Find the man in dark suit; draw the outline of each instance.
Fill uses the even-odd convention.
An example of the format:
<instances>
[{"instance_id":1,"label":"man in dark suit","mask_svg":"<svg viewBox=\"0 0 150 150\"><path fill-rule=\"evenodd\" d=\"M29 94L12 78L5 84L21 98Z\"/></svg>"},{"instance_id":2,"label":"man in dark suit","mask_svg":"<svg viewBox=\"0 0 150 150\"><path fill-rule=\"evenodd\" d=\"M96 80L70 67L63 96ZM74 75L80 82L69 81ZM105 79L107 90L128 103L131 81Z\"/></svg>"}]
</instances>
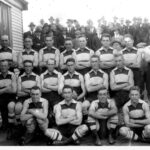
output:
<instances>
[{"instance_id":1,"label":"man in dark suit","mask_svg":"<svg viewBox=\"0 0 150 150\"><path fill-rule=\"evenodd\" d=\"M33 38L34 37L34 33L35 25L32 21L29 25L30 30L24 33L23 38L24 36L24 40L26 37L32 37Z\"/></svg>"},{"instance_id":2,"label":"man in dark suit","mask_svg":"<svg viewBox=\"0 0 150 150\"><path fill-rule=\"evenodd\" d=\"M33 44L32 48L38 52L39 52L40 49L44 47L44 42L42 40L41 35L42 29L39 27L37 27L34 33Z\"/></svg>"},{"instance_id":3,"label":"man in dark suit","mask_svg":"<svg viewBox=\"0 0 150 150\"><path fill-rule=\"evenodd\" d=\"M69 19L67 21L67 37L75 38L75 30L73 26L73 20Z\"/></svg>"}]
</instances>

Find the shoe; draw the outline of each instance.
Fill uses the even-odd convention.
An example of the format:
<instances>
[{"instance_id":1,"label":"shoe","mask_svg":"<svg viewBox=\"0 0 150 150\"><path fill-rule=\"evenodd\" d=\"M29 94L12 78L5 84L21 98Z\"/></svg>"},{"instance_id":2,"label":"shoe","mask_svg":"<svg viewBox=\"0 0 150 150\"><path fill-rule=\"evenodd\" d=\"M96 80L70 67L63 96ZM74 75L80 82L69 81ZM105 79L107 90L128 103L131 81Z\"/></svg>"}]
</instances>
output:
<instances>
[{"instance_id":1,"label":"shoe","mask_svg":"<svg viewBox=\"0 0 150 150\"><path fill-rule=\"evenodd\" d=\"M66 145L66 141L57 141L59 140L55 141L54 140L53 145L61 146L62 145Z\"/></svg>"},{"instance_id":2,"label":"shoe","mask_svg":"<svg viewBox=\"0 0 150 150\"><path fill-rule=\"evenodd\" d=\"M102 144L99 138L97 138L95 144L97 146L102 146Z\"/></svg>"},{"instance_id":3,"label":"shoe","mask_svg":"<svg viewBox=\"0 0 150 150\"><path fill-rule=\"evenodd\" d=\"M12 129L9 128L7 131L7 137L6 138L7 140L11 140L13 137L13 133Z\"/></svg>"},{"instance_id":4,"label":"shoe","mask_svg":"<svg viewBox=\"0 0 150 150\"><path fill-rule=\"evenodd\" d=\"M115 139L113 138L111 134L109 134L108 141L110 145L111 143L111 145L115 143Z\"/></svg>"},{"instance_id":5,"label":"shoe","mask_svg":"<svg viewBox=\"0 0 150 150\"><path fill-rule=\"evenodd\" d=\"M25 145L25 142L23 138L22 138L18 141L18 145L22 146Z\"/></svg>"},{"instance_id":6,"label":"shoe","mask_svg":"<svg viewBox=\"0 0 150 150\"><path fill-rule=\"evenodd\" d=\"M80 145L80 141L79 140L75 140L77 141L74 141L75 146L76 145Z\"/></svg>"},{"instance_id":7,"label":"shoe","mask_svg":"<svg viewBox=\"0 0 150 150\"><path fill-rule=\"evenodd\" d=\"M19 142L21 145L24 145L29 143L33 138L34 134L32 133L25 133L25 134L21 139Z\"/></svg>"}]
</instances>

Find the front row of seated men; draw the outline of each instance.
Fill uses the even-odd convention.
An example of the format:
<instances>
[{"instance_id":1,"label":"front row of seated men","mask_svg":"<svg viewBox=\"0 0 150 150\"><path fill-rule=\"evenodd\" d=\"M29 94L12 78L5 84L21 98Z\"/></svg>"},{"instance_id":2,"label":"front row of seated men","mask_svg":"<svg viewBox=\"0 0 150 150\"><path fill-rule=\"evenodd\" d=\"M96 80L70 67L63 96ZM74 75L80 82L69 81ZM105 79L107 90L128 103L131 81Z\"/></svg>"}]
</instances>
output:
<instances>
[{"instance_id":1,"label":"front row of seated men","mask_svg":"<svg viewBox=\"0 0 150 150\"><path fill-rule=\"evenodd\" d=\"M92 134L95 139L95 145L102 145L100 138L101 132L98 132L103 126L100 125L104 122L106 122L108 130L109 136L108 135L109 143L112 144L115 142L114 137L114 132L116 128L118 123L118 119L117 108L114 100L109 98L108 94L108 90L104 87L103 87L98 91L97 100L92 102L89 109L87 123L82 123L82 110L81 103L73 99L73 91L72 87L68 86L63 86L63 95L64 99L55 106L54 115L55 113L56 126L52 128L47 127L51 120L48 120L48 104L47 100L41 97L41 92L39 87L36 86L31 89L31 98L25 100L21 114L21 120L26 129L25 135L21 139L21 144L26 144L31 140L35 130L37 124L43 132L45 136L46 136L52 141L54 145L64 145L72 143L79 143L79 139L86 135L89 130L90 130ZM130 95L129 93L130 100L123 106L124 122L125 123L119 130L120 134L126 138L136 140L145 140L150 137L150 112L149 107L147 103L140 99L140 92L138 87L135 86L130 89Z\"/></svg>"}]
</instances>

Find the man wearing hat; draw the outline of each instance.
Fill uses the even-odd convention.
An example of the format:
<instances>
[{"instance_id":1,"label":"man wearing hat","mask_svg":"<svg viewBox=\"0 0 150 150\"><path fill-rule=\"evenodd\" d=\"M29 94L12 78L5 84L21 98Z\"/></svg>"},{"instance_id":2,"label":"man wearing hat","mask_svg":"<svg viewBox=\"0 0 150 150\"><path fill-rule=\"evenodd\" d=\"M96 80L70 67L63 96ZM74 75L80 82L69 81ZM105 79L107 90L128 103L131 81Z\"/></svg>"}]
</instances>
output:
<instances>
[{"instance_id":1,"label":"man wearing hat","mask_svg":"<svg viewBox=\"0 0 150 150\"><path fill-rule=\"evenodd\" d=\"M29 25L30 30L24 33L24 39L29 36L33 38L34 36L34 30L36 25L35 25L32 21Z\"/></svg>"},{"instance_id":2,"label":"man wearing hat","mask_svg":"<svg viewBox=\"0 0 150 150\"><path fill-rule=\"evenodd\" d=\"M41 35L42 30L40 26L38 26L35 31L34 34L35 34L33 40L33 44L32 48L38 52L39 52L40 49L44 47L44 44L42 40Z\"/></svg>"},{"instance_id":3,"label":"man wearing hat","mask_svg":"<svg viewBox=\"0 0 150 150\"><path fill-rule=\"evenodd\" d=\"M69 19L68 19L66 23L67 23L67 36L73 38L75 37L75 30L73 26L73 20Z\"/></svg>"}]
</instances>

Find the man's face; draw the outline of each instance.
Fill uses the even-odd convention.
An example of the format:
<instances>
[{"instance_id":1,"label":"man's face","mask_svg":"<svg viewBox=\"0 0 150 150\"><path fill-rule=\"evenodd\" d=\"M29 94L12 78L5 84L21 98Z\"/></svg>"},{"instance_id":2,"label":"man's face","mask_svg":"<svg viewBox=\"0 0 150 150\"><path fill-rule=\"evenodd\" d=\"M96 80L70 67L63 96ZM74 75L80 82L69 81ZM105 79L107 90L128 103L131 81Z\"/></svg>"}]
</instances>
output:
<instances>
[{"instance_id":1,"label":"man's face","mask_svg":"<svg viewBox=\"0 0 150 150\"><path fill-rule=\"evenodd\" d=\"M32 44L32 39L28 38L26 38L25 41L24 45L25 43L25 48L28 49L30 49L31 48L33 43Z\"/></svg>"},{"instance_id":2,"label":"man's face","mask_svg":"<svg viewBox=\"0 0 150 150\"><path fill-rule=\"evenodd\" d=\"M30 28L31 31L34 31L35 26L31 25Z\"/></svg>"},{"instance_id":3,"label":"man's face","mask_svg":"<svg viewBox=\"0 0 150 150\"><path fill-rule=\"evenodd\" d=\"M122 48L120 44L116 42L114 42L112 46L113 48L117 50L121 50Z\"/></svg>"},{"instance_id":4,"label":"man's face","mask_svg":"<svg viewBox=\"0 0 150 150\"><path fill-rule=\"evenodd\" d=\"M123 66L123 60L122 56L119 56L115 58L116 65L118 68L122 68Z\"/></svg>"},{"instance_id":5,"label":"man's face","mask_svg":"<svg viewBox=\"0 0 150 150\"><path fill-rule=\"evenodd\" d=\"M102 45L105 47L109 47L110 45L110 41L109 37L103 37L102 40Z\"/></svg>"},{"instance_id":6,"label":"man's face","mask_svg":"<svg viewBox=\"0 0 150 150\"><path fill-rule=\"evenodd\" d=\"M75 70L75 63L71 61L69 62L67 62L67 68L70 73L73 73Z\"/></svg>"},{"instance_id":7,"label":"man's face","mask_svg":"<svg viewBox=\"0 0 150 150\"><path fill-rule=\"evenodd\" d=\"M86 47L87 42L85 38L86 37L81 37L80 39L79 37L79 42L80 48L82 48Z\"/></svg>"},{"instance_id":8,"label":"man's face","mask_svg":"<svg viewBox=\"0 0 150 150\"><path fill-rule=\"evenodd\" d=\"M31 96L33 102L38 102L40 100L41 94L40 90L39 89L35 90L32 89L31 92L30 96Z\"/></svg>"},{"instance_id":9,"label":"man's face","mask_svg":"<svg viewBox=\"0 0 150 150\"><path fill-rule=\"evenodd\" d=\"M134 42L130 37L126 37L125 39L124 37L124 43L126 47L131 48L133 47Z\"/></svg>"},{"instance_id":10,"label":"man's face","mask_svg":"<svg viewBox=\"0 0 150 150\"><path fill-rule=\"evenodd\" d=\"M71 40L67 40L69 41L65 41L65 46L67 50L68 50L72 49L73 45Z\"/></svg>"},{"instance_id":11,"label":"man's face","mask_svg":"<svg viewBox=\"0 0 150 150\"><path fill-rule=\"evenodd\" d=\"M27 61L24 65L25 73L30 74L32 72L33 68L33 64L28 62Z\"/></svg>"},{"instance_id":12,"label":"man's face","mask_svg":"<svg viewBox=\"0 0 150 150\"><path fill-rule=\"evenodd\" d=\"M55 61L48 61L47 63L47 67L49 72L53 72L53 71L55 67Z\"/></svg>"},{"instance_id":13,"label":"man's face","mask_svg":"<svg viewBox=\"0 0 150 150\"><path fill-rule=\"evenodd\" d=\"M0 67L0 69L2 73L6 73L8 71L9 67L9 65L7 61L3 61L5 62L1 62Z\"/></svg>"},{"instance_id":14,"label":"man's face","mask_svg":"<svg viewBox=\"0 0 150 150\"><path fill-rule=\"evenodd\" d=\"M104 90L99 91L98 93L98 97L99 101L104 103L104 101L105 103L108 97L108 93L107 90L104 89Z\"/></svg>"},{"instance_id":15,"label":"man's face","mask_svg":"<svg viewBox=\"0 0 150 150\"><path fill-rule=\"evenodd\" d=\"M2 48L3 47L8 47L9 43L9 41L8 36L2 36L1 41Z\"/></svg>"},{"instance_id":16,"label":"man's face","mask_svg":"<svg viewBox=\"0 0 150 150\"><path fill-rule=\"evenodd\" d=\"M75 37L78 38L80 37L81 33L78 29L75 33Z\"/></svg>"},{"instance_id":17,"label":"man's face","mask_svg":"<svg viewBox=\"0 0 150 150\"><path fill-rule=\"evenodd\" d=\"M63 95L65 100L69 102L70 100L71 102L72 98L73 93L71 89L69 88L65 88L63 91Z\"/></svg>"},{"instance_id":18,"label":"man's face","mask_svg":"<svg viewBox=\"0 0 150 150\"><path fill-rule=\"evenodd\" d=\"M97 58L91 58L91 65L92 69L97 70L99 69L99 59Z\"/></svg>"},{"instance_id":19,"label":"man's face","mask_svg":"<svg viewBox=\"0 0 150 150\"><path fill-rule=\"evenodd\" d=\"M46 37L46 41L45 42L48 47L52 47L53 46L53 42L54 42L52 37Z\"/></svg>"},{"instance_id":20,"label":"man's face","mask_svg":"<svg viewBox=\"0 0 150 150\"><path fill-rule=\"evenodd\" d=\"M140 99L140 95L139 91L135 90L131 90L133 91L130 91L130 95L129 96L131 100L131 102L136 103L138 103L139 97Z\"/></svg>"}]
</instances>

